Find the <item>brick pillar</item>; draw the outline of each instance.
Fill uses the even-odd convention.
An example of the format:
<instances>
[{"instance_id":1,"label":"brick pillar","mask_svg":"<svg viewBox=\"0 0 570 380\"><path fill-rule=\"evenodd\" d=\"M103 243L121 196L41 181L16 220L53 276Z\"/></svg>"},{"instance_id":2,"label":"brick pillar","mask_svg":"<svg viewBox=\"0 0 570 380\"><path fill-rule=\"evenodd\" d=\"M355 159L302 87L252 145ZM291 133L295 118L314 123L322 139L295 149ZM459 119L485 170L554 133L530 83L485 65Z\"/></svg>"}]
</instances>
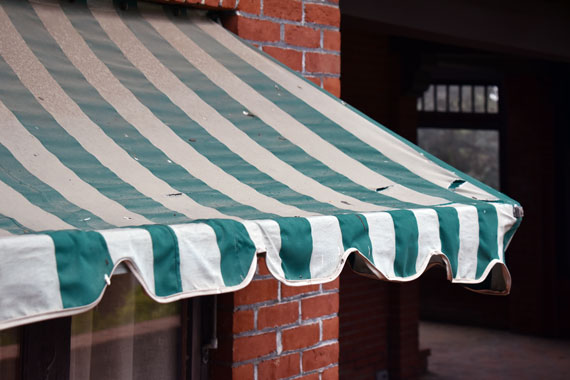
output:
<instances>
[{"instance_id":1,"label":"brick pillar","mask_svg":"<svg viewBox=\"0 0 570 380\"><path fill-rule=\"evenodd\" d=\"M338 280L328 284L294 287L283 285L273 278L267 270L264 259L260 259L258 272L250 285L241 291L220 297L218 303L218 335L220 348L212 353L210 368L210 379L270 379L294 377L295 379L326 380L338 379L338 367L339 347L338 338L339 324L338 315L339 303ZM337 0L324 1L304 0L249 0L225 1L217 3L226 8L235 6L237 11L223 20L224 26L255 46L336 96L340 96L340 14ZM200 4L216 3L202 0Z\"/></svg>"},{"instance_id":2,"label":"brick pillar","mask_svg":"<svg viewBox=\"0 0 570 380\"><path fill-rule=\"evenodd\" d=\"M229 29L265 52L336 96L340 96L340 13L337 0L240 0L237 5L237 13L224 19L224 25Z\"/></svg>"},{"instance_id":3,"label":"brick pillar","mask_svg":"<svg viewBox=\"0 0 570 380\"><path fill-rule=\"evenodd\" d=\"M339 304L338 281L327 284L298 287L291 287L281 284L268 272L264 259L260 257L258 271L252 283L243 290L220 297L218 305L218 329L219 349L212 351L212 359L210 365L210 379L237 379L241 380L256 379L274 379L294 377L296 379L327 380L338 379L338 358L339 354L338 333L338 310Z\"/></svg>"}]
</instances>

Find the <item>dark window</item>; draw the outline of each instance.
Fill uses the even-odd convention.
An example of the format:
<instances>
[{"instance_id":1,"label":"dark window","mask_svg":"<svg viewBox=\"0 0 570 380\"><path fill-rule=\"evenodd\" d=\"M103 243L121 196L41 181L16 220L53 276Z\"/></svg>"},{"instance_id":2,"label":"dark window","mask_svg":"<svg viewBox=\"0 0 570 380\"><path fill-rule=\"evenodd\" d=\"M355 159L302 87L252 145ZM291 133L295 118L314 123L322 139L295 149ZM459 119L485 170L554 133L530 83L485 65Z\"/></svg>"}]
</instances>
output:
<instances>
[{"instance_id":1,"label":"dark window","mask_svg":"<svg viewBox=\"0 0 570 380\"><path fill-rule=\"evenodd\" d=\"M499 87L498 83L457 82L453 83L443 82L431 84L417 100L417 108L419 112L418 145L442 160L475 178L497 189L500 189L500 180L501 132L502 121L499 105Z\"/></svg>"},{"instance_id":2,"label":"dark window","mask_svg":"<svg viewBox=\"0 0 570 380\"><path fill-rule=\"evenodd\" d=\"M21 336L21 328L13 328L1 331L0 332L0 379L11 380L20 379L20 358Z\"/></svg>"}]
</instances>

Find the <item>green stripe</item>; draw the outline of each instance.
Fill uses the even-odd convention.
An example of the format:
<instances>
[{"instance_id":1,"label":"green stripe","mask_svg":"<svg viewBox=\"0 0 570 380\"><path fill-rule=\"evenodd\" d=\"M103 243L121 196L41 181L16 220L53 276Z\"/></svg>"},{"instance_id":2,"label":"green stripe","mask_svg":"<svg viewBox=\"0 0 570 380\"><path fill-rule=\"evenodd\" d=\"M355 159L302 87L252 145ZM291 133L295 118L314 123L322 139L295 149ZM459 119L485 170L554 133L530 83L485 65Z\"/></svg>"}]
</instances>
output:
<instances>
[{"instance_id":1,"label":"green stripe","mask_svg":"<svg viewBox=\"0 0 570 380\"><path fill-rule=\"evenodd\" d=\"M14 219L4 215L0 214L0 229L1 229L5 230L13 234L23 234L33 232L28 229L20 224Z\"/></svg>"},{"instance_id":2,"label":"green stripe","mask_svg":"<svg viewBox=\"0 0 570 380\"><path fill-rule=\"evenodd\" d=\"M494 206L487 204L481 204L476 206L477 207L479 227L479 245L477 255L477 265L476 278L479 279L482 275L490 262L495 259L499 259L498 244L498 217L496 209Z\"/></svg>"},{"instance_id":3,"label":"green stripe","mask_svg":"<svg viewBox=\"0 0 570 380\"><path fill-rule=\"evenodd\" d=\"M153 250L153 264L154 272L155 292L157 296L167 296L182 292L181 278L180 273L180 256L179 252L178 241L174 232L169 226L157 225L151 225L149 226L143 226L149 233L151 237Z\"/></svg>"},{"instance_id":4,"label":"green stripe","mask_svg":"<svg viewBox=\"0 0 570 380\"><path fill-rule=\"evenodd\" d=\"M394 272L397 277L408 277L416 274L416 263L418 255L418 239L419 235L417 222L414 213L408 210L397 210L388 212L392 217L394 223L396 247L396 252L394 264Z\"/></svg>"},{"instance_id":5,"label":"green stripe","mask_svg":"<svg viewBox=\"0 0 570 380\"><path fill-rule=\"evenodd\" d=\"M286 279L292 280L311 279L310 266L310 262L313 248L313 244L311 230L311 226L308 220L304 218L277 218L276 221L280 226L281 246L279 254L282 261L282 268Z\"/></svg>"},{"instance_id":6,"label":"green stripe","mask_svg":"<svg viewBox=\"0 0 570 380\"><path fill-rule=\"evenodd\" d=\"M329 213L341 211L328 203L319 202L312 198L294 191L286 185L276 181L244 160L212 136L195 121L190 118L164 94L151 84L144 75L136 69L107 35L93 17L81 7L77 9L65 7L67 16L98 58L103 61L116 78L127 88L158 118L182 139L224 171L263 194L280 201L312 212ZM166 50L166 53L161 58L166 66L171 60L173 65L186 66L188 70L192 70L188 62L173 54L173 50L168 50L166 41L159 40L153 28L134 11L129 11L125 18L131 27L135 25L137 38L146 39L144 44L150 48L154 45L156 50ZM201 78L206 78L194 68L193 82L199 87ZM254 216L258 218L272 217L259 211ZM243 106L239 112L243 112Z\"/></svg>"},{"instance_id":7,"label":"green stripe","mask_svg":"<svg viewBox=\"0 0 570 380\"><path fill-rule=\"evenodd\" d=\"M442 251L449 260L454 278L456 277L458 266L458 254L460 246L460 229L457 209L450 207L439 207L434 209L437 213L439 224L439 229Z\"/></svg>"},{"instance_id":8,"label":"green stripe","mask_svg":"<svg viewBox=\"0 0 570 380\"><path fill-rule=\"evenodd\" d=\"M50 186L41 181L29 172L21 164L4 146L0 144L0 180L17 191L29 201L33 204L54 215L72 226L83 229L99 229L108 228L111 226L95 215L86 210L80 208L70 202Z\"/></svg>"},{"instance_id":9,"label":"green stripe","mask_svg":"<svg viewBox=\"0 0 570 380\"><path fill-rule=\"evenodd\" d=\"M368 258L370 262L374 263L372 252L372 244L369 235L369 227L366 218L360 214L345 214L335 216L338 220L342 235L343 245L345 251L351 248L356 248L361 253Z\"/></svg>"},{"instance_id":10,"label":"green stripe","mask_svg":"<svg viewBox=\"0 0 570 380\"><path fill-rule=\"evenodd\" d=\"M54 243L57 268L59 279L61 296L64 308L70 308L89 305L98 299L106 284L105 275L110 275L113 268L113 262L108 252L106 243L102 235L93 231L83 231L67 230L47 233L52 239Z\"/></svg>"},{"instance_id":11,"label":"green stripe","mask_svg":"<svg viewBox=\"0 0 570 380\"><path fill-rule=\"evenodd\" d=\"M202 222L213 228L216 235L217 242L221 255L221 262L220 267L223 280L226 286L235 286L240 284L245 280L255 256L256 248L243 224L233 220L213 219Z\"/></svg>"},{"instance_id":12,"label":"green stripe","mask_svg":"<svg viewBox=\"0 0 570 380\"><path fill-rule=\"evenodd\" d=\"M271 79L248 64L202 31L190 21L181 17L171 18L179 28L183 32L209 54L258 92L324 139L363 164L372 170L378 172L397 183L425 194L443 198L453 202L459 202L471 204L476 203L472 199L436 185L415 174L405 167L389 159L376 149L365 143L313 108L309 105L279 86ZM405 208L410 206L402 206L395 203L391 207ZM379 127L385 129L376 122L372 122ZM265 54L269 58L276 63L273 58ZM256 54L263 53L256 49Z\"/></svg>"}]
</instances>

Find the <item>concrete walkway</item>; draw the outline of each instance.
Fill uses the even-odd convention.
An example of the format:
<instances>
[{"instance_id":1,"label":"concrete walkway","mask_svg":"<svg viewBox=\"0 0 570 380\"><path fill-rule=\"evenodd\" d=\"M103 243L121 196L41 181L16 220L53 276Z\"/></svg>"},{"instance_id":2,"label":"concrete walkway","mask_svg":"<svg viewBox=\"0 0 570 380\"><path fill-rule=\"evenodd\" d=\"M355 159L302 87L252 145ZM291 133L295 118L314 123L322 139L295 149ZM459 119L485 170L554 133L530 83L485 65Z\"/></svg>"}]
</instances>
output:
<instances>
[{"instance_id":1,"label":"concrete walkway","mask_svg":"<svg viewBox=\"0 0 570 380\"><path fill-rule=\"evenodd\" d=\"M431 354L428 358L428 373L420 379L425 380L495 379L514 379L519 380L532 379L565 380L570 379L570 341L547 339L515 334L504 331L427 322L420 322L420 348L431 348Z\"/></svg>"}]
</instances>

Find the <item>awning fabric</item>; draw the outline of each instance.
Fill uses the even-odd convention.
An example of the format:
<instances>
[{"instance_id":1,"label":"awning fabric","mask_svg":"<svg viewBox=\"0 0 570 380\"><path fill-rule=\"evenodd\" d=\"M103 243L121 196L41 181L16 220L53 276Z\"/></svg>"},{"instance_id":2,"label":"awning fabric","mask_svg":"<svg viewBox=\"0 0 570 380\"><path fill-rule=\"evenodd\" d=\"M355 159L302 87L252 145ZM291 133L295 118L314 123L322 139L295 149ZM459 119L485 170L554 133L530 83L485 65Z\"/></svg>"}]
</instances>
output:
<instances>
[{"instance_id":1,"label":"awning fabric","mask_svg":"<svg viewBox=\"0 0 570 380\"><path fill-rule=\"evenodd\" d=\"M0 10L0 329L83 311L97 304L118 265L124 261L153 299L164 303L187 297L235 291L248 285L256 271L256 254L265 252L268 268L277 279L292 286L321 283L335 279L348 259L356 272L391 281L410 281L436 262L445 266L450 280L485 292L508 293L511 279L504 264L504 251L521 219L517 202L443 163L259 52L202 15L183 11L175 14L168 8L139 4L138 9L118 10L104 2L0 1Z\"/></svg>"}]
</instances>

